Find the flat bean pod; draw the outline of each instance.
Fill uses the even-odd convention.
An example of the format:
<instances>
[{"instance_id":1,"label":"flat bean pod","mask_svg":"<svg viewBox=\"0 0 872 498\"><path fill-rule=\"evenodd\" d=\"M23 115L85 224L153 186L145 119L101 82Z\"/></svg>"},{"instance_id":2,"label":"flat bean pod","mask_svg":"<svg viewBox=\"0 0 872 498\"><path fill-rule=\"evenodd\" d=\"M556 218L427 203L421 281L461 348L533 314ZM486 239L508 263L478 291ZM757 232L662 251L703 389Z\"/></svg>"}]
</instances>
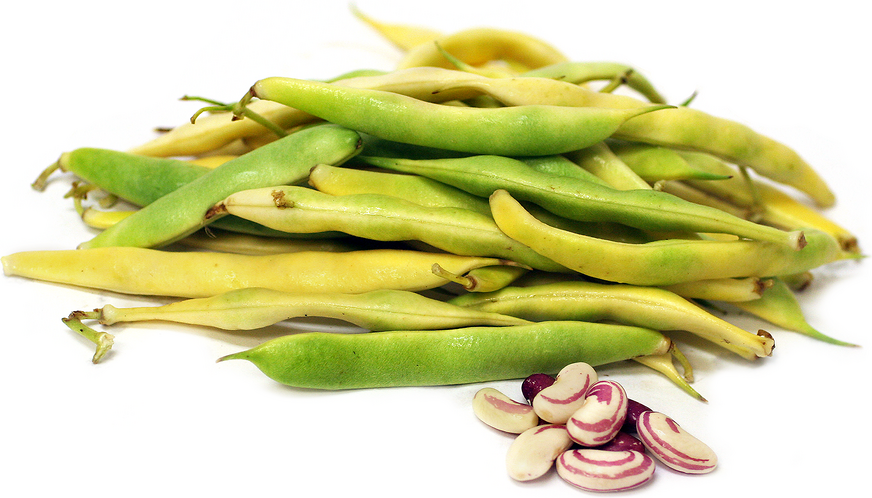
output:
<instances>
[{"instance_id":1,"label":"flat bean pod","mask_svg":"<svg viewBox=\"0 0 872 498\"><path fill-rule=\"evenodd\" d=\"M258 287L301 293L316 293L333 292L356 293L379 289L393 289L417 291L439 287L448 282L432 272L433 265L437 264L453 273L462 275L475 268L505 264L503 260L495 258L473 257L409 250L372 250L341 252L303 252L256 256L207 252L173 252L142 248L111 247L89 249L21 252L1 257L5 275L131 294L182 297L209 297L239 288Z\"/></svg>"},{"instance_id":2,"label":"flat bean pod","mask_svg":"<svg viewBox=\"0 0 872 498\"><path fill-rule=\"evenodd\" d=\"M308 188L291 186L244 190L231 195L219 203L214 211L227 213L278 230L300 233L318 233L328 231L337 231L368 239L384 241L398 241L415 240L454 254L470 256L488 256L511 260L530 267L550 271L566 271L563 267L511 239L501 232L490 217L473 211L450 207L428 207L390 196L375 194L364 194L333 196Z\"/></svg>"},{"instance_id":3,"label":"flat bean pod","mask_svg":"<svg viewBox=\"0 0 872 498\"><path fill-rule=\"evenodd\" d=\"M658 288L576 281L525 287L508 287L493 292L462 295L452 299L451 303L484 311L515 316L533 321L564 320L597 321L611 320L620 323L662 330L684 330L695 334L743 357L750 360L771 355L774 342L769 334L752 334L707 312L674 293Z\"/></svg>"},{"instance_id":4,"label":"flat bean pod","mask_svg":"<svg viewBox=\"0 0 872 498\"><path fill-rule=\"evenodd\" d=\"M263 288L244 288L205 298L188 299L161 306L122 308L106 305L101 309L85 313L84 318L98 319L102 325L112 325L118 323L156 320L207 326L230 330L249 330L266 327L288 319L314 316L341 320L372 331L458 328L468 326L494 326L517 325L527 323L524 319L464 308L407 291L384 289L355 294L339 293L292 293Z\"/></svg>"},{"instance_id":5,"label":"flat bean pod","mask_svg":"<svg viewBox=\"0 0 872 498\"><path fill-rule=\"evenodd\" d=\"M612 135L622 123L641 114L664 109L663 105L650 105L626 109L540 105L487 108L445 106L386 91L355 88L290 78L273 77L257 81L250 90L249 96L278 102L307 112L325 120L389 140L476 154L493 154L513 156L559 154L590 146Z\"/></svg>"},{"instance_id":6,"label":"flat bean pod","mask_svg":"<svg viewBox=\"0 0 872 498\"><path fill-rule=\"evenodd\" d=\"M367 162L387 169L420 174L462 189L479 196L488 197L496 190L504 189L520 200L531 202L561 216L581 221L610 221L646 230L727 233L743 237L775 242L796 249L803 248L803 237L800 231L788 232L748 221L709 207L695 204L668 194L651 190L619 190L573 178L538 172L520 161L505 157L489 155L427 160L406 160L395 158L361 158Z\"/></svg>"},{"instance_id":7,"label":"flat bean pod","mask_svg":"<svg viewBox=\"0 0 872 498\"><path fill-rule=\"evenodd\" d=\"M192 233L204 226L207 220L204 215L217 202L237 190L279 184L293 184L305 179L313 166L322 163L342 163L359 152L360 138L356 132L333 125L322 125L299 131L282 139L232 160L163 196L80 246L84 248L115 246L154 247L165 245Z\"/></svg>"},{"instance_id":8,"label":"flat bean pod","mask_svg":"<svg viewBox=\"0 0 872 498\"><path fill-rule=\"evenodd\" d=\"M845 258L836 240L827 234L814 230L806 231L807 245L802 251L796 251L782 244L745 240L720 241L710 240L661 240L640 244L628 244L598 239L557 229L544 224L534 218L506 191L497 191L491 197L492 212L497 225L508 235L545 256L585 275L613 282L652 286L670 285L683 282L724 278L761 277L800 272Z\"/></svg>"},{"instance_id":9,"label":"flat bean pod","mask_svg":"<svg viewBox=\"0 0 872 498\"><path fill-rule=\"evenodd\" d=\"M231 359L244 359L252 362L267 376L278 382L295 387L322 389L353 389L383 387L448 385L523 378L537 372L555 373L569 363L583 361L595 366L653 354L666 354L672 346L670 341L660 333L648 329L607 324L562 321L503 327L472 327L434 331L392 331L361 334L302 333L282 337L268 341L252 349L223 357L220 361Z\"/></svg>"}]
</instances>

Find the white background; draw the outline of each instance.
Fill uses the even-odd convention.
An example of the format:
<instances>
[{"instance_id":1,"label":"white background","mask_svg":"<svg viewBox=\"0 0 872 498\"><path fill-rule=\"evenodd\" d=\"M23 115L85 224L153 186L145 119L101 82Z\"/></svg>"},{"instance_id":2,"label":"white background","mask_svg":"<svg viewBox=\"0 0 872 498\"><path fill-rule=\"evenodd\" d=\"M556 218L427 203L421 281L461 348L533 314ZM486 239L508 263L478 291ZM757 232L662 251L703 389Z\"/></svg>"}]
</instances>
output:
<instances>
[{"instance_id":1,"label":"white background","mask_svg":"<svg viewBox=\"0 0 872 498\"><path fill-rule=\"evenodd\" d=\"M3 327L0 333L0 496L89 496L338 496L373 491L382 496L578 496L554 474L536 483L518 484L506 477L502 459L511 439L484 426L472 415L470 400L479 386L322 393L289 389L274 383L246 362L215 363L216 358L254 345L281 330L242 334L160 325L115 326L116 348L100 365L90 364L91 345L68 331L59 320L72 310L155 302L2 276ZM199 105L176 100L185 93L235 101L257 78L276 75L324 79L356 68L392 69L401 53L352 16L345 1L154 1L134 3L86 0L75 2L13 2L2 8L2 139L1 254L38 249L70 249L91 237L63 195L71 179L60 174L44 193L33 192L28 184L62 152L83 146L126 149L152 138L152 127L183 123ZM869 204L869 29L856 3L728 2L705 8L703 2L512 1L415 2L359 0L358 7L380 20L433 27L446 33L469 27L491 26L522 31L547 40L575 60L612 60L631 64L647 75L674 104L699 90L694 107L740 121L790 145L819 170L838 195L838 204L826 214L858 234L862 248L870 243ZM691 399L658 375L631 364L601 369L601 374L623 382L630 395L671 415L718 452L721 466L709 476L687 477L660 468L652 484L629 494L635 496L822 493L843 497L865 482L870 441L866 424L869 388L869 263L836 264L818 271L813 288L801 296L810 322L826 333L867 346L853 349L827 345L741 317L736 322L749 328L766 327L778 340L774 356L752 364L694 344L684 347L696 367L696 388L710 400L707 405ZM519 399L518 382L488 383Z\"/></svg>"}]
</instances>

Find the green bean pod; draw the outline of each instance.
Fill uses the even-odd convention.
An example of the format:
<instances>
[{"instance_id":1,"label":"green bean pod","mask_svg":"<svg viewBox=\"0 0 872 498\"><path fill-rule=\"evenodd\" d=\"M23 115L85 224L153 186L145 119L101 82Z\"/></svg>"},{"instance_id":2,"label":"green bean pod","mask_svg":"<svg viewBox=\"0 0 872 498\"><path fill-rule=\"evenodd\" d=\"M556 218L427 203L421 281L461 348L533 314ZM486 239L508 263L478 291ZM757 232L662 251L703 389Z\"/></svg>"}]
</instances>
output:
<instances>
[{"instance_id":1,"label":"green bean pod","mask_svg":"<svg viewBox=\"0 0 872 498\"><path fill-rule=\"evenodd\" d=\"M229 330L249 330L266 327L289 319L303 317L317 317L330 318L350 323L371 331L459 328L469 326L502 326L529 323L524 319L460 307L408 291L385 289L356 294L336 293L292 293L263 288L244 288L209 297L184 300L161 306L119 308L109 305L93 312L87 312L84 318L98 319L101 324L112 325L117 323L155 320L206 326Z\"/></svg>"},{"instance_id":2,"label":"green bean pod","mask_svg":"<svg viewBox=\"0 0 872 498\"><path fill-rule=\"evenodd\" d=\"M322 163L342 163L359 152L360 138L356 132L333 125L322 125L303 130L227 162L192 181L163 196L79 246L85 248L116 246L156 247L168 244L194 232L213 220L204 216L215 203L237 190L279 184L293 184L305 179L313 166Z\"/></svg>"},{"instance_id":3,"label":"green bean pod","mask_svg":"<svg viewBox=\"0 0 872 498\"><path fill-rule=\"evenodd\" d=\"M525 287L509 287L488 293L465 294L452 299L451 303L459 306L514 316L533 321L564 320L591 321L598 322L608 320L624 324L663 330L681 330L688 331L749 360L771 355L774 342L770 335L762 331L756 335L746 331L707 312L674 293L658 288L576 281Z\"/></svg>"},{"instance_id":4,"label":"green bean pod","mask_svg":"<svg viewBox=\"0 0 872 498\"><path fill-rule=\"evenodd\" d=\"M98 148L80 148L61 155L57 163L43 173L44 177L56 168L71 173L104 191L114 195L137 206L145 206L165 195L203 176L211 169L185 161L167 158L143 156L125 152ZM233 217L227 217L215 221L214 226L235 232L256 235L287 238L288 234L272 230L248 221ZM94 227L100 221L100 228L104 229L117 223L121 218L133 213L103 215L91 212L85 222ZM112 215L118 218L107 224L105 220ZM104 216L102 220L97 220L97 216Z\"/></svg>"},{"instance_id":5,"label":"green bean pod","mask_svg":"<svg viewBox=\"0 0 872 498\"><path fill-rule=\"evenodd\" d=\"M516 158L538 172L552 175L572 177L589 182L598 183L602 185L608 186L608 183L594 174L583 168L578 164L569 159L563 155L553 155L549 156L542 156L522 157Z\"/></svg>"},{"instance_id":6,"label":"green bean pod","mask_svg":"<svg viewBox=\"0 0 872 498\"><path fill-rule=\"evenodd\" d=\"M666 100L646 77L629 65L614 62L578 61L571 61L554 64L525 72L518 76L547 78L575 84L582 84L592 81L621 79L623 83L647 98L651 102L665 104Z\"/></svg>"},{"instance_id":7,"label":"green bean pod","mask_svg":"<svg viewBox=\"0 0 872 498\"><path fill-rule=\"evenodd\" d=\"M566 157L601 180L607 185L618 190L651 189L651 185L639 176L611 150L606 142L601 142L588 148L566 154Z\"/></svg>"},{"instance_id":8,"label":"green bean pod","mask_svg":"<svg viewBox=\"0 0 872 498\"><path fill-rule=\"evenodd\" d=\"M740 123L687 107L676 107L627 120L615 133L613 138L710 153L732 163L747 167L772 180L794 187L810 196L821 207L831 206L835 201L835 196L821 176L793 149ZM508 106L540 104L574 106L594 106L606 108L637 108L641 105L650 105L643 101L626 96L592 91L579 86L546 78L477 78L470 77L445 84L445 91L456 93L462 89L475 90L493 97Z\"/></svg>"},{"instance_id":9,"label":"green bean pod","mask_svg":"<svg viewBox=\"0 0 872 498\"><path fill-rule=\"evenodd\" d=\"M444 57L443 51L450 53L467 64L475 66L495 60L502 60L520 65L528 70L566 61L566 57L558 50L549 44L537 38L524 33L492 28L471 28L440 37L432 43L424 43L410 48L398 65L401 69L421 66L452 67L452 63Z\"/></svg>"},{"instance_id":10,"label":"green bean pod","mask_svg":"<svg viewBox=\"0 0 872 498\"><path fill-rule=\"evenodd\" d=\"M687 299L702 300L711 300L729 302L747 301L759 299L769 286L770 279L763 279L756 277L747 277L743 278L733 278L702 280L675 284L661 287Z\"/></svg>"},{"instance_id":11,"label":"green bean pod","mask_svg":"<svg viewBox=\"0 0 872 498\"><path fill-rule=\"evenodd\" d=\"M710 155L686 151L677 152L697 169L708 171L713 174L730 175L731 179L721 182L707 182L690 179L685 182L698 189L741 208L747 209L756 214L765 223L787 229L793 229L797 227L810 227L825 231L839 240L844 250L853 253L860 253L859 243L855 234L825 216L820 212L799 201L776 187L741 174L737 169Z\"/></svg>"},{"instance_id":12,"label":"green bean pod","mask_svg":"<svg viewBox=\"0 0 872 498\"><path fill-rule=\"evenodd\" d=\"M791 331L800 333L818 340L835 345L848 346L857 346L857 345L830 337L817 329L807 321L797 297L787 284L781 278L772 278L769 287L759 300L744 302L736 302L731 304L742 310L775 325Z\"/></svg>"},{"instance_id":13,"label":"green bean pod","mask_svg":"<svg viewBox=\"0 0 872 498\"><path fill-rule=\"evenodd\" d=\"M520 200L531 202L560 216L580 221L602 221L615 222L644 230L728 233L742 237L775 242L797 250L804 246L802 231L789 232L751 222L709 207L695 204L665 193L652 190L619 190L569 177L557 176L539 172L520 161L506 157L486 155L432 160L405 160L394 158L361 157L364 161L387 169L420 174L462 189L479 196L488 197L496 190L504 189Z\"/></svg>"},{"instance_id":14,"label":"green bean pod","mask_svg":"<svg viewBox=\"0 0 872 498\"><path fill-rule=\"evenodd\" d=\"M623 122L642 114L663 109L668 106L654 104L626 109L540 105L488 108L445 106L382 90L364 89L290 78L272 77L256 82L243 102L252 97L276 101L312 114L322 119L389 140L468 153L518 156L559 154L590 146L612 135Z\"/></svg>"},{"instance_id":15,"label":"green bean pod","mask_svg":"<svg viewBox=\"0 0 872 498\"><path fill-rule=\"evenodd\" d=\"M477 268L470 271L464 275L459 275L453 274L437 265L433 265L433 270L434 274L444 277L448 281L456 283L463 287L466 291L473 292L491 292L505 287L511 284L531 271L525 267L504 265Z\"/></svg>"},{"instance_id":16,"label":"green bean pod","mask_svg":"<svg viewBox=\"0 0 872 498\"><path fill-rule=\"evenodd\" d=\"M720 174L695 168L680 154L676 151L666 147L635 143L622 143L610 142L610 147L623 162L647 182L652 183L664 180L692 180L709 181L730 179L733 175L727 174Z\"/></svg>"},{"instance_id":17,"label":"green bean pod","mask_svg":"<svg viewBox=\"0 0 872 498\"><path fill-rule=\"evenodd\" d=\"M342 252L326 252L308 251L271 255L251 255L208 252L175 252L129 247L107 247L90 249L18 252L1 258L5 275L129 294L181 297L209 297L240 288L259 287L298 293L319 293L332 292L357 293L380 289L392 289L418 291L440 287L447 283L445 279L433 273L432 266L437 264L453 273L462 275L475 268L509 263L496 258L474 257L410 250L382 249Z\"/></svg>"},{"instance_id":18,"label":"green bean pod","mask_svg":"<svg viewBox=\"0 0 872 498\"><path fill-rule=\"evenodd\" d=\"M333 166L321 164L312 169L308 180L309 184L319 191L334 196L350 195L367 193L372 194L389 195L414 202L423 206L436 207L455 207L477 212L490 217L490 208L484 199L438 181L418 175L411 175Z\"/></svg>"},{"instance_id":19,"label":"green bean pod","mask_svg":"<svg viewBox=\"0 0 872 498\"><path fill-rule=\"evenodd\" d=\"M534 268L550 271L566 271L564 268L511 239L501 232L490 217L473 211L450 207L427 207L395 197L375 194L364 194L333 196L308 188L291 186L245 190L231 195L218 204L213 212L225 212L279 230L297 233L317 233L327 231L337 231L368 239L383 241L419 241L453 254L471 256L479 255L506 259Z\"/></svg>"},{"instance_id":20,"label":"green bean pod","mask_svg":"<svg viewBox=\"0 0 872 498\"><path fill-rule=\"evenodd\" d=\"M392 331L361 334L305 333L285 336L268 341L252 349L223 357L219 361L242 359L252 362L271 379L293 387L333 390L385 387L450 385L523 378L533 373L555 373L568 364L582 361L595 366L621 361L644 355L666 354L671 348L670 340L658 332L642 328L582 322L541 322L536 324L505 327L474 327L433 331Z\"/></svg>"},{"instance_id":21,"label":"green bean pod","mask_svg":"<svg viewBox=\"0 0 872 498\"><path fill-rule=\"evenodd\" d=\"M845 258L836 240L827 234L816 230L806 232L807 246L799 252L782 244L747 240L733 240L727 241L678 239L662 240L639 244L629 244L604 240L556 229L536 220L505 190L494 192L490 199L493 216L496 223L507 235L549 258L584 275L612 282L651 286L661 286L691 281L724 278L763 277L803 271Z\"/></svg>"}]
</instances>

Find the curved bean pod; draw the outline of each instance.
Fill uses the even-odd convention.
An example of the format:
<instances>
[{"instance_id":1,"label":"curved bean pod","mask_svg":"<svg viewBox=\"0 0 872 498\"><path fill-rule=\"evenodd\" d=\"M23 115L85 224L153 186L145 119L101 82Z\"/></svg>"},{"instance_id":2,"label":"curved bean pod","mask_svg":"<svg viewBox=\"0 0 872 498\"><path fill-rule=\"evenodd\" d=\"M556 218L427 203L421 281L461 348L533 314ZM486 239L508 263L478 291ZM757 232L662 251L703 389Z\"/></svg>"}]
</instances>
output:
<instances>
[{"instance_id":1,"label":"curved bean pod","mask_svg":"<svg viewBox=\"0 0 872 498\"><path fill-rule=\"evenodd\" d=\"M232 160L163 196L81 245L80 248L116 246L156 247L168 244L198 230L207 224L204 216L214 204L237 190L279 184L293 184L306 178L311 168L320 163L342 163L359 152L360 138L356 132L333 125L322 125L299 131L277 141Z\"/></svg>"},{"instance_id":2,"label":"curved bean pod","mask_svg":"<svg viewBox=\"0 0 872 498\"><path fill-rule=\"evenodd\" d=\"M531 69L566 61L566 57L555 48L541 40L523 33L493 28L472 28L447 35L436 39L434 43L426 43L410 49L399 63L398 69L422 66L452 68L451 64L442 54L439 47L466 63L475 66L481 65L494 60L504 60Z\"/></svg>"},{"instance_id":3,"label":"curved bean pod","mask_svg":"<svg viewBox=\"0 0 872 498\"><path fill-rule=\"evenodd\" d=\"M360 157L363 161L383 168L426 176L486 198L498 189L506 190L519 200L531 202L555 214L580 221L606 221L619 223L645 230L727 233L743 237L775 242L797 249L803 248L804 241L802 231L790 232L754 223L706 206L701 206L665 193L649 190L620 190L570 177L552 175L540 172L517 160L506 157L489 155L478 155L469 157L426 160L407 160L391 158Z\"/></svg>"},{"instance_id":4,"label":"curved bean pod","mask_svg":"<svg viewBox=\"0 0 872 498\"><path fill-rule=\"evenodd\" d=\"M145 206L175 190L203 176L211 169L182 160L144 156L113 150L94 148L80 148L61 155L58 161L53 167L65 172L70 172L102 190L138 206ZM288 234L270 229L254 223L234 217L226 217L214 221L214 226L239 233L288 238ZM99 228L106 229L120 221L121 217L129 216L132 212L121 213L116 210L115 214L104 214ZM87 217L83 214L83 220L91 226L97 221L98 213L90 212ZM111 223L106 224L107 217L116 217Z\"/></svg>"},{"instance_id":5,"label":"curved bean pod","mask_svg":"<svg viewBox=\"0 0 872 498\"><path fill-rule=\"evenodd\" d=\"M737 206L755 211L763 222L786 229L807 228L815 228L829 233L839 241L845 251L856 253L861 253L856 235L844 227L831 220L818 211L800 202L785 192L771 185L742 176L737 169L715 157L702 153L678 151L693 167L715 174L731 175L731 179L721 182L709 182L688 180L686 183L702 191L706 192Z\"/></svg>"},{"instance_id":6,"label":"curved bean pod","mask_svg":"<svg viewBox=\"0 0 872 498\"><path fill-rule=\"evenodd\" d=\"M128 151L137 155L165 157L176 156L192 156L217 151L236 143L262 140L266 137L275 137L274 133L252 119L234 119L231 106L227 106L227 112L198 116L195 122L186 122L150 141ZM439 101L473 97L478 92L468 89L441 92L445 80L467 81L471 76L463 72L427 67L385 73L356 71L330 80L334 84L353 87L377 89L410 95L419 98L429 98ZM265 100L248 103L249 109L283 130L318 121L316 117L303 111L270 101Z\"/></svg>"},{"instance_id":7,"label":"curved bean pod","mask_svg":"<svg viewBox=\"0 0 872 498\"><path fill-rule=\"evenodd\" d=\"M687 299L711 300L729 302L748 301L760 298L769 286L769 279L763 279L756 277L747 277L743 278L714 279L680 283L662 287L665 289Z\"/></svg>"},{"instance_id":8,"label":"curved bean pod","mask_svg":"<svg viewBox=\"0 0 872 498\"><path fill-rule=\"evenodd\" d=\"M622 123L641 114L663 109L668 106L654 104L625 109L539 105L487 108L445 106L386 91L364 89L290 78L274 77L257 81L241 103L252 97L279 102L335 123L389 140L476 154L493 154L513 156L559 154L590 146L612 135Z\"/></svg>"},{"instance_id":9,"label":"curved bean pod","mask_svg":"<svg viewBox=\"0 0 872 498\"><path fill-rule=\"evenodd\" d=\"M529 71L519 75L525 77L536 77L547 78L575 84L581 84L598 80L611 80L619 78L628 86L641 94L651 102L664 104L666 100L646 77L629 65L613 62L571 61L554 64Z\"/></svg>"},{"instance_id":10,"label":"curved bean pod","mask_svg":"<svg viewBox=\"0 0 872 498\"><path fill-rule=\"evenodd\" d=\"M736 302L731 304L744 311L785 329L802 334L827 343L844 346L856 347L857 345L828 336L814 327L807 321L800 304L793 290L780 278L768 279L769 287L760 299L744 302Z\"/></svg>"},{"instance_id":11,"label":"curved bean pod","mask_svg":"<svg viewBox=\"0 0 872 498\"><path fill-rule=\"evenodd\" d=\"M507 314L534 321L547 320L572 320L595 321L611 320L630 325L649 327L659 330L686 330L750 360L771 355L775 343L768 334L754 335L709 313L676 294L664 289L617 284L604 284L580 281L571 281L525 287L509 287L489 293L466 294L453 298L450 302L457 305L502 314Z\"/></svg>"},{"instance_id":12,"label":"curved bean pod","mask_svg":"<svg viewBox=\"0 0 872 498\"><path fill-rule=\"evenodd\" d=\"M652 183L665 180L696 180L709 182L715 180L723 180L731 178L732 174L719 174L693 167L681 154L670 148L646 144L632 143L621 143L611 142L610 147L621 160L637 174L647 182Z\"/></svg>"},{"instance_id":13,"label":"curved bean pod","mask_svg":"<svg viewBox=\"0 0 872 498\"><path fill-rule=\"evenodd\" d=\"M452 273L463 274L475 268L507 263L495 258L472 257L408 250L370 250L343 252L304 252L257 256L208 252L173 252L139 248L111 247L90 249L19 252L0 258L6 275L130 294L188 297L208 297L239 288L260 287L299 293L343 292L356 293L378 289L423 290L444 286L447 280L432 273L432 265L438 264ZM349 267L357 270L350 274Z\"/></svg>"},{"instance_id":14,"label":"curved bean pod","mask_svg":"<svg viewBox=\"0 0 872 498\"><path fill-rule=\"evenodd\" d=\"M584 169L602 180L608 185L618 190L651 189L649 184L637 174L613 152L606 142L601 142L588 148L566 154L568 158Z\"/></svg>"},{"instance_id":15,"label":"curved bean pod","mask_svg":"<svg viewBox=\"0 0 872 498\"><path fill-rule=\"evenodd\" d=\"M388 289L371 291L357 294L337 293L292 293L263 288L244 288L209 297L184 300L161 306L122 308L107 305L93 312L85 312L84 318L95 319L106 326L118 323L156 320L207 326L228 330L249 330L266 327L291 318L314 316L342 320L371 331L421 329L441 329L480 325L501 326L529 323L523 319L486 312L478 312L426 297L413 292Z\"/></svg>"},{"instance_id":16,"label":"curved bean pod","mask_svg":"<svg viewBox=\"0 0 872 498\"><path fill-rule=\"evenodd\" d=\"M628 244L598 239L550 227L535 219L507 191L497 191L491 197L492 214L496 223L506 234L552 260L588 276L618 283L653 286L661 286L691 281L724 278L761 277L800 272L845 258L837 242L827 234L814 230L806 231L807 246L802 251L796 251L785 245L759 241L739 240L726 241L673 239L637 244Z\"/></svg>"},{"instance_id":17,"label":"curved bean pod","mask_svg":"<svg viewBox=\"0 0 872 498\"><path fill-rule=\"evenodd\" d=\"M463 209L446 207L427 207L394 197L375 194L361 194L342 196L333 196L303 187L272 187L238 192L224 199L213 211L225 212L277 230L298 233L318 233L328 231L337 231L364 238L383 241L417 240L454 254L472 256L488 255L514 261L533 268L558 272L567 270L503 234L489 216Z\"/></svg>"},{"instance_id":18,"label":"curved bean pod","mask_svg":"<svg viewBox=\"0 0 872 498\"><path fill-rule=\"evenodd\" d=\"M455 207L478 212L484 215L490 216L490 208L484 199L438 181L418 175L409 175L332 166L321 164L311 170L308 183L322 193L337 196L366 193L388 195L411 201L424 206L435 207Z\"/></svg>"},{"instance_id":19,"label":"curved bean pod","mask_svg":"<svg viewBox=\"0 0 872 498\"><path fill-rule=\"evenodd\" d=\"M428 28L383 22L377 20L359 10L356 6L352 5L351 8L353 14L359 19L374 29L386 39L395 45L400 49L406 51L425 43L430 42L441 37L442 33L436 31Z\"/></svg>"},{"instance_id":20,"label":"curved bean pod","mask_svg":"<svg viewBox=\"0 0 872 498\"><path fill-rule=\"evenodd\" d=\"M289 386L319 389L354 389L380 387L448 385L523 378L534 372L556 372L572 361L584 361L594 366L667 351L672 343L660 333L647 329L606 324L561 321L503 327L474 327L434 331L392 331L360 334L304 333L285 336L268 341L255 348L226 356L218 360L241 359L252 361L266 376Z\"/></svg>"},{"instance_id":21,"label":"curved bean pod","mask_svg":"<svg viewBox=\"0 0 872 498\"><path fill-rule=\"evenodd\" d=\"M821 176L793 149L740 123L687 107L677 107L629 120L620 126L613 137L651 144L710 153L729 162L749 167L761 175L793 187L808 194L821 207L831 206L835 201L835 196ZM460 88L477 90L509 106L539 104L578 106L595 106L609 108L634 108L647 103L631 97L591 91L580 86L544 78L471 78L445 85L445 91L457 92Z\"/></svg>"}]
</instances>

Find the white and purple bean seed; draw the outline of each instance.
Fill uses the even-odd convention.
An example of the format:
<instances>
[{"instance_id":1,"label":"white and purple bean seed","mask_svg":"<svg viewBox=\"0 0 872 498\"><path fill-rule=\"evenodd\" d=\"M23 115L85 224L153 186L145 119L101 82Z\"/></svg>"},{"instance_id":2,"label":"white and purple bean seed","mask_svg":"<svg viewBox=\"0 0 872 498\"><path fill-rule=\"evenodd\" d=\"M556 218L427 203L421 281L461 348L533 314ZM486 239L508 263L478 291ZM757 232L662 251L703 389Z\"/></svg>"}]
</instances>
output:
<instances>
[{"instance_id":1,"label":"white and purple bean seed","mask_svg":"<svg viewBox=\"0 0 872 498\"><path fill-rule=\"evenodd\" d=\"M566 423L571 438L582 446L591 447L601 446L609 442L616 436L623 425L626 417L628 404L626 392L621 385L616 382L607 380L597 382L591 386L581 407L572 414Z\"/></svg>"},{"instance_id":2,"label":"white and purple bean seed","mask_svg":"<svg viewBox=\"0 0 872 498\"><path fill-rule=\"evenodd\" d=\"M588 363L578 362L566 366L560 371L551 385L543 389L533 398L532 405L534 410L541 419L551 423L565 424L571 415L582 406L589 389L598 380L597 373Z\"/></svg>"},{"instance_id":3,"label":"white and purple bean seed","mask_svg":"<svg viewBox=\"0 0 872 498\"><path fill-rule=\"evenodd\" d=\"M641 414L637 423L637 431L639 438L648 450L652 454L665 465L675 470L686 473L695 474L707 473L713 471L717 464L717 458L712 449L683 429L672 419L661 413L652 411L648 411Z\"/></svg>"},{"instance_id":4,"label":"white and purple bean seed","mask_svg":"<svg viewBox=\"0 0 872 498\"><path fill-rule=\"evenodd\" d=\"M562 453L556 460L557 473L567 482L582 489L590 491L618 491L636 488L648 482L652 479L655 469L655 463L651 457L637 451L605 451L597 449L574 449Z\"/></svg>"},{"instance_id":5,"label":"white and purple bean seed","mask_svg":"<svg viewBox=\"0 0 872 498\"><path fill-rule=\"evenodd\" d=\"M530 405L515 401L494 388L483 388L477 392L473 399L473 412L484 423L495 429L514 434L519 434L539 424L539 418Z\"/></svg>"}]
</instances>

